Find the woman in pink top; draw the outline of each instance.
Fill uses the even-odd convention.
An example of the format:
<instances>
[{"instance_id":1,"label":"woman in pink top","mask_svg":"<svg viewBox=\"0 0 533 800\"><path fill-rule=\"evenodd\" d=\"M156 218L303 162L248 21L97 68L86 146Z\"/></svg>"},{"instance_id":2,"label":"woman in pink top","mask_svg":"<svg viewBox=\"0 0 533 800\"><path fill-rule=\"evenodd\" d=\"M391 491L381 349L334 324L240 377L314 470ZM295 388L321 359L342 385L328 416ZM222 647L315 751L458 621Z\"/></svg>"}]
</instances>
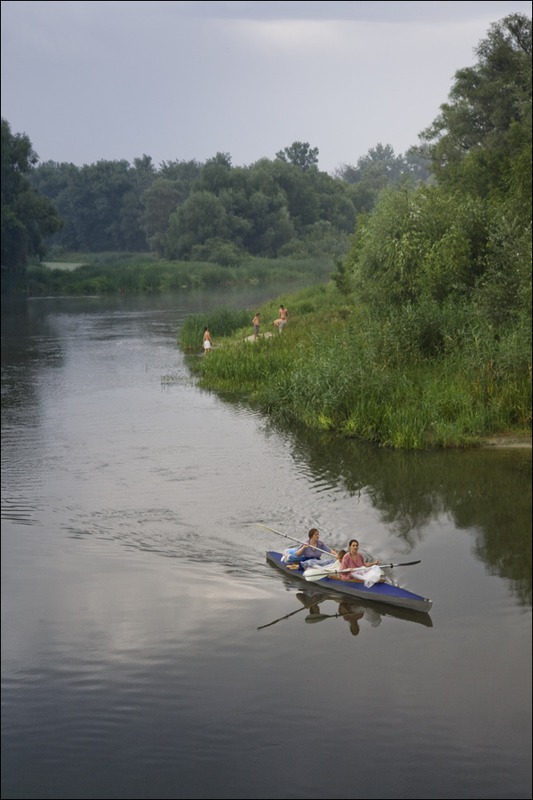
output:
<instances>
[{"instance_id":1,"label":"woman in pink top","mask_svg":"<svg viewBox=\"0 0 533 800\"><path fill-rule=\"evenodd\" d=\"M347 569L351 570L360 568L361 567L370 567L381 564L381 560L377 560L369 562L365 562L362 554L358 553L359 545L358 540L352 539L349 543L349 551L343 557L341 564L341 569L343 570ZM364 581L362 579L353 577L351 572L340 572L340 579L362 582Z\"/></svg>"}]
</instances>

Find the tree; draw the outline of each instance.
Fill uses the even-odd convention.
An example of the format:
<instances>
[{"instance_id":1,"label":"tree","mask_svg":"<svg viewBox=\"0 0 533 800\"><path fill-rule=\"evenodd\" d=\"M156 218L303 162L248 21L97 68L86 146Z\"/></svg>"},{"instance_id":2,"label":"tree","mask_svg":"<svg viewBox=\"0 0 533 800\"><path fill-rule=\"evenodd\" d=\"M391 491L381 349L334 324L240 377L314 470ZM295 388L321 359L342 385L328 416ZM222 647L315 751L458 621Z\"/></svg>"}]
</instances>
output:
<instances>
[{"instance_id":1,"label":"tree","mask_svg":"<svg viewBox=\"0 0 533 800\"><path fill-rule=\"evenodd\" d=\"M232 169L231 162L231 156L227 153L222 153L218 152L214 157L206 161L201 171L201 176L196 188L200 190L204 190L218 195L220 191L228 186Z\"/></svg>"},{"instance_id":2,"label":"tree","mask_svg":"<svg viewBox=\"0 0 533 800\"><path fill-rule=\"evenodd\" d=\"M1 261L2 271L9 286L19 285L24 277L29 258L33 256L42 257L45 252L44 243L45 237L57 231L62 226L62 221L52 203L37 193L31 186L28 176L38 159L27 136L23 134L12 134L9 124L6 120L1 119Z\"/></svg>"},{"instance_id":3,"label":"tree","mask_svg":"<svg viewBox=\"0 0 533 800\"><path fill-rule=\"evenodd\" d=\"M468 170L472 176L470 163L481 153L486 191L506 180L507 160L523 143L513 132L518 125L531 143L531 129L532 31L531 20L520 14L513 14L492 25L486 38L476 48L478 63L474 66L461 69L455 73L455 81L449 95L450 102L440 106L441 113L421 135L421 139L429 143L437 179L448 182L460 182Z\"/></svg>"},{"instance_id":4,"label":"tree","mask_svg":"<svg viewBox=\"0 0 533 800\"><path fill-rule=\"evenodd\" d=\"M146 235L150 248L161 255L165 253L167 243L166 236L171 215L186 198L186 192L180 180L170 180L158 177L144 193L142 199L144 210L141 219L141 226Z\"/></svg>"},{"instance_id":5,"label":"tree","mask_svg":"<svg viewBox=\"0 0 533 800\"><path fill-rule=\"evenodd\" d=\"M193 247L205 244L209 239L226 240L227 224L227 215L222 201L211 193L203 190L193 192L185 202L171 215L167 232L167 257L176 259L189 258Z\"/></svg>"},{"instance_id":6,"label":"tree","mask_svg":"<svg viewBox=\"0 0 533 800\"><path fill-rule=\"evenodd\" d=\"M374 147L369 149L366 155L359 158L356 165L346 164L341 165L336 171L336 176L351 185L351 197L354 205L358 212L368 212L374 207L380 194L385 188L410 180L415 183L425 182L429 176L429 168L430 162L428 154L423 148L410 148L404 156L395 154L393 147L389 144L384 145L379 143Z\"/></svg>"},{"instance_id":7,"label":"tree","mask_svg":"<svg viewBox=\"0 0 533 800\"><path fill-rule=\"evenodd\" d=\"M119 217L119 227L121 239L125 248L132 251L142 251L147 249L147 239L141 224L142 216L144 212L143 196L146 190L151 186L155 179L155 168L150 156L143 154L142 158L135 158L132 166L128 171L129 189L123 194Z\"/></svg>"},{"instance_id":8,"label":"tree","mask_svg":"<svg viewBox=\"0 0 533 800\"><path fill-rule=\"evenodd\" d=\"M183 161L177 161L166 162L164 161L160 164L159 177L169 180L180 181L189 191L193 184L199 179L203 165L195 160Z\"/></svg>"},{"instance_id":9,"label":"tree","mask_svg":"<svg viewBox=\"0 0 533 800\"><path fill-rule=\"evenodd\" d=\"M296 141L290 146L276 153L276 158L299 168L304 171L317 169L319 152L318 148L311 148L309 144Z\"/></svg>"}]
</instances>

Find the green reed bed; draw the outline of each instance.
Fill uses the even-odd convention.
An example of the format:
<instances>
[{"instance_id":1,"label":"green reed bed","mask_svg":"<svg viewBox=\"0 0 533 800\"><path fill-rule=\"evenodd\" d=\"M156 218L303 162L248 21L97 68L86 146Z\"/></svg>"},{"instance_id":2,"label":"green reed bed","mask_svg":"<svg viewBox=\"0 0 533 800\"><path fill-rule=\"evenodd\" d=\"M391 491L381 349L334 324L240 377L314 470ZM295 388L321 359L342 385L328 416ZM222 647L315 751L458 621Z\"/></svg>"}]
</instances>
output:
<instances>
[{"instance_id":1,"label":"green reed bed","mask_svg":"<svg viewBox=\"0 0 533 800\"><path fill-rule=\"evenodd\" d=\"M144 258L138 257L132 259L115 257L84 264L75 269L67 271L60 267L46 266L33 266L28 268L26 281L28 292L34 295L60 292L73 295L122 293L127 294L157 293L215 287L242 282L246 279L233 270L208 263L154 261L148 253Z\"/></svg>"},{"instance_id":2,"label":"green reed bed","mask_svg":"<svg viewBox=\"0 0 533 800\"><path fill-rule=\"evenodd\" d=\"M245 394L252 400L261 398L269 383L277 381L280 375L290 369L293 355L280 343L267 339L255 342L242 342L230 347L222 348L207 357L202 365L202 385L219 391Z\"/></svg>"},{"instance_id":3,"label":"green reed bed","mask_svg":"<svg viewBox=\"0 0 533 800\"><path fill-rule=\"evenodd\" d=\"M204 329L208 327L216 346L221 338L231 337L237 331L250 324L251 314L248 310L239 310L235 311L227 308L222 308L202 314L191 314L185 320L180 331L179 344L185 352L201 351Z\"/></svg>"},{"instance_id":4,"label":"green reed bed","mask_svg":"<svg viewBox=\"0 0 533 800\"><path fill-rule=\"evenodd\" d=\"M470 331L464 325L458 337L438 330L433 341L444 343L438 355L426 355L427 337L413 334L412 308L408 320L394 320L394 336L390 324L370 319L362 309L343 305L328 288L314 287L284 300L292 315L283 333L251 343L243 341L251 332L250 320L240 329L235 318L234 329L206 359L197 359L195 368L204 387L246 395L276 419L303 424L313 429L337 432L375 442L398 450L472 445L490 434L507 431L527 433L531 426L531 373L528 340L525 329L512 328L497 337L474 317ZM278 307L274 301L260 309L267 330ZM445 319L446 331L453 331L450 319ZM409 340L402 341L401 330L408 331Z\"/></svg>"},{"instance_id":5,"label":"green reed bed","mask_svg":"<svg viewBox=\"0 0 533 800\"><path fill-rule=\"evenodd\" d=\"M82 265L67 270L62 262L31 265L26 273L26 291L33 296L48 294L66 294L75 295L120 293L125 294L159 293L256 284L312 278L317 280L325 278L331 270L331 259L326 257L269 259L249 257L231 265L199 261L171 261L159 258L152 253L95 253L91 254L69 254L69 262L72 266L77 262Z\"/></svg>"},{"instance_id":6,"label":"green reed bed","mask_svg":"<svg viewBox=\"0 0 533 800\"><path fill-rule=\"evenodd\" d=\"M470 444L487 434L512 428L526 430L530 427L531 389L527 368L523 370L521 383L498 368L497 360L472 367L470 353L424 361L412 359L385 369L382 362L373 358L376 354L364 349L365 331L360 337L323 339L313 338L290 373L283 376L285 384L268 393L268 405L273 414L277 414L276 397L283 401L282 416L297 419L310 427L338 431L344 434L374 440L391 447L417 449L429 446L448 446Z\"/></svg>"}]
</instances>

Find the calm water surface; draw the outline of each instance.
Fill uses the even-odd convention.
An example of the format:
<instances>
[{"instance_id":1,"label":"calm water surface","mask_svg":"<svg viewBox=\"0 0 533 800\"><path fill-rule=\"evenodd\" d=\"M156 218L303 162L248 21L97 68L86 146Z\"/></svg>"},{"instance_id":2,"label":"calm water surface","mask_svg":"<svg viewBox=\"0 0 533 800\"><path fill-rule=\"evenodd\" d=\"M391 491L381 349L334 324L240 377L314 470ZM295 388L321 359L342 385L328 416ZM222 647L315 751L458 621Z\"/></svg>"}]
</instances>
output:
<instances>
[{"instance_id":1,"label":"calm water surface","mask_svg":"<svg viewBox=\"0 0 533 800\"><path fill-rule=\"evenodd\" d=\"M263 299L258 292L126 300L71 299L33 300L4 310L2 324L2 798L530 798L531 789L531 449L401 454L273 425L235 398L220 398L196 388L175 342L185 315L223 305L249 308ZM288 581L265 562L266 549L282 550L289 542L256 526L259 522L299 539L313 525L331 545L342 546L355 534L366 551L390 561L421 559L421 565L394 570L397 582L434 600L431 615L408 615L369 605L340 607L339 600Z\"/></svg>"}]
</instances>

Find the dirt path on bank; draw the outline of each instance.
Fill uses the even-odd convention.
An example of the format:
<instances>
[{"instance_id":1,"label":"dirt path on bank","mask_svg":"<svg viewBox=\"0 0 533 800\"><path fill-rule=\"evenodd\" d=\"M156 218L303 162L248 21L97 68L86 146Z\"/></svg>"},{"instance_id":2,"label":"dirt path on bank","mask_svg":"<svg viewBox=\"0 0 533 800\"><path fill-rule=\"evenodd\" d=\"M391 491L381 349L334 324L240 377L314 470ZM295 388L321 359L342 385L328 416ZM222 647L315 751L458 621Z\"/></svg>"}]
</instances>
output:
<instances>
[{"instance_id":1,"label":"dirt path on bank","mask_svg":"<svg viewBox=\"0 0 533 800\"><path fill-rule=\"evenodd\" d=\"M523 448L532 448L532 437L525 435L500 434L488 437L483 441L482 446L487 447Z\"/></svg>"}]
</instances>

